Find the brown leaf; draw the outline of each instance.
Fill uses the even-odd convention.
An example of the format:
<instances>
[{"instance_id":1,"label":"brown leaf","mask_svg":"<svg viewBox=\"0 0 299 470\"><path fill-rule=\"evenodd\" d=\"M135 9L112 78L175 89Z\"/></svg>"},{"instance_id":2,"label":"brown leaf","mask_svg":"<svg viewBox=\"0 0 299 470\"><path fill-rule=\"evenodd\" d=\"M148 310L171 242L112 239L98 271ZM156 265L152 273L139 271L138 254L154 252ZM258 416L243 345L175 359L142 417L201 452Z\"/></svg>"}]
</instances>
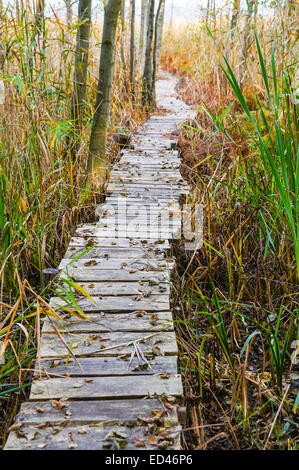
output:
<instances>
[{"instance_id":1,"label":"brown leaf","mask_svg":"<svg viewBox=\"0 0 299 470\"><path fill-rule=\"evenodd\" d=\"M145 442L141 440L135 440L134 443L136 447L143 447L145 446Z\"/></svg>"},{"instance_id":2,"label":"brown leaf","mask_svg":"<svg viewBox=\"0 0 299 470\"><path fill-rule=\"evenodd\" d=\"M156 445L158 443L158 439L157 436L153 435L150 435L148 438L148 443L151 445Z\"/></svg>"},{"instance_id":3,"label":"brown leaf","mask_svg":"<svg viewBox=\"0 0 299 470\"><path fill-rule=\"evenodd\" d=\"M85 261L84 266L92 266L97 264L97 261L95 260L91 260L86 262Z\"/></svg>"},{"instance_id":4,"label":"brown leaf","mask_svg":"<svg viewBox=\"0 0 299 470\"><path fill-rule=\"evenodd\" d=\"M44 411L44 409L40 407L36 406L38 407L35 408L38 413L43 413Z\"/></svg>"},{"instance_id":5,"label":"brown leaf","mask_svg":"<svg viewBox=\"0 0 299 470\"><path fill-rule=\"evenodd\" d=\"M53 400L55 399L51 400L51 402L53 407L57 407L58 409L62 409L68 407L69 405L69 403L66 403L66 399L64 398L59 399L61 400Z\"/></svg>"},{"instance_id":6,"label":"brown leaf","mask_svg":"<svg viewBox=\"0 0 299 470\"><path fill-rule=\"evenodd\" d=\"M147 423L153 423L159 420L162 416L164 412L162 411L164 410L160 410L155 414L156 415L150 418L145 418L141 416L139 418L143 421Z\"/></svg>"},{"instance_id":7,"label":"brown leaf","mask_svg":"<svg viewBox=\"0 0 299 470\"><path fill-rule=\"evenodd\" d=\"M50 368L53 368L58 366L59 364L60 366L61 361L59 360L53 360L51 363Z\"/></svg>"}]
</instances>

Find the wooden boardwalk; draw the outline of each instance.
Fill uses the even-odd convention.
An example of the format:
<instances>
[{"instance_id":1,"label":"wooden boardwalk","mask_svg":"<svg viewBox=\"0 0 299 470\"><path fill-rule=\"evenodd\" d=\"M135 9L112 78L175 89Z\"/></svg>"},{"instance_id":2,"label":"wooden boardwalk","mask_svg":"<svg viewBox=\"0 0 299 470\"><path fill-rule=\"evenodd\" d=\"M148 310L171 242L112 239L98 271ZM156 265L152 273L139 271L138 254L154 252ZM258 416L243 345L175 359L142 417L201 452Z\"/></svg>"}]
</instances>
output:
<instances>
[{"instance_id":1,"label":"wooden boardwalk","mask_svg":"<svg viewBox=\"0 0 299 470\"><path fill-rule=\"evenodd\" d=\"M69 276L87 291L93 300L77 291L77 303L89 318L81 320L58 309L67 303L58 296L51 299L51 304L64 320L44 321L41 338L40 361L36 361L36 375L42 376L32 384L29 401L23 404L9 435L5 449L176 449L180 449L180 430L177 407L183 395L182 381L177 368L177 345L169 303L170 289L170 275L175 260L168 258L169 240L179 237L181 224L179 198L190 191L179 172L180 163L178 152L174 150L171 135L181 121L191 116L190 110L177 96L174 79L165 74L157 83L157 99L159 108L165 112L151 117L134 136L131 148L122 152L122 157L111 171L106 203L99 207L99 223L87 224L78 228L60 265L62 279ZM79 362L80 368L57 334L55 328L59 330L68 346Z\"/></svg>"}]
</instances>

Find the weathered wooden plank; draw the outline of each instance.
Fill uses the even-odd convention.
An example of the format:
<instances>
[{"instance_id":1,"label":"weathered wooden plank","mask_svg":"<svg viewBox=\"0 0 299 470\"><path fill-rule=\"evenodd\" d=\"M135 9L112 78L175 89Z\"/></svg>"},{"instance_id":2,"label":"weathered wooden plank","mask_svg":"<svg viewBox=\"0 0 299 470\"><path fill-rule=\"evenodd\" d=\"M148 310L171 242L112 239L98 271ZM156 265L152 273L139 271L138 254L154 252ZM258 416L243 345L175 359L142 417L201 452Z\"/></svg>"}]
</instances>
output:
<instances>
[{"instance_id":1,"label":"weathered wooden plank","mask_svg":"<svg viewBox=\"0 0 299 470\"><path fill-rule=\"evenodd\" d=\"M126 236L131 237L134 235L135 239L141 239L143 240L147 238L159 238L164 240L168 240L176 238L176 239L180 238L180 231L178 227L170 228L168 232L159 230L159 228L154 228L148 227L148 230L131 230L133 229L125 230L114 230L107 228L98 229L98 230L94 232L97 237L102 238L115 238L118 234L121 238L125 238Z\"/></svg>"},{"instance_id":2,"label":"weathered wooden plank","mask_svg":"<svg viewBox=\"0 0 299 470\"><path fill-rule=\"evenodd\" d=\"M96 243L94 243L95 248L88 252L84 257L89 257L94 254L96 258L103 258L107 259L111 258L116 259L148 259L163 260L165 255L161 250L151 249L150 247L146 249L140 248L130 248L130 251L126 248L112 247L110 248L96 247ZM85 242L83 246L70 245L66 253L65 254L65 258L74 258L78 256L92 246L93 246L92 241L89 245Z\"/></svg>"},{"instance_id":3,"label":"weathered wooden plank","mask_svg":"<svg viewBox=\"0 0 299 470\"><path fill-rule=\"evenodd\" d=\"M107 198L107 202L111 203L116 202L119 206L119 201L121 197L132 198L132 202L128 203L129 207L135 203L139 204L144 203L149 205L156 202L162 196L155 191L143 192L133 190L131 191L123 191L119 189L111 192ZM176 205L178 204L181 197L184 193L172 192L174 193L164 193L165 198L165 202Z\"/></svg>"},{"instance_id":4,"label":"weathered wooden plank","mask_svg":"<svg viewBox=\"0 0 299 470\"><path fill-rule=\"evenodd\" d=\"M133 216L137 214L148 216L149 214L153 214L153 216L166 214L171 211L175 207L177 215L181 213L181 210L178 203L175 206L173 200L168 200L164 203L159 203L154 200L150 200L146 203L138 198L133 198L131 201L140 203L136 205L130 205L128 201L121 196L115 201L109 196L106 203L101 205L97 206L97 215L102 216L112 216L118 214L121 216ZM117 202L117 206L116 208L115 202Z\"/></svg>"},{"instance_id":5,"label":"weathered wooden plank","mask_svg":"<svg viewBox=\"0 0 299 470\"><path fill-rule=\"evenodd\" d=\"M152 184L138 183L135 184L131 183L109 183L107 187L107 193L120 191L120 192L128 194L134 192L142 194L148 193L160 196L170 195L179 193L180 194L188 194L189 190L189 185L174 185L176 184L165 185L156 183L151 185Z\"/></svg>"},{"instance_id":6,"label":"weathered wooden plank","mask_svg":"<svg viewBox=\"0 0 299 470\"><path fill-rule=\"evenodd\" d=\"M107 185L107 190L108 194L112 192L120 191L124 193L129 193L134 192L142 194L146 193L157 194L162 196L166 194L187 194L190 190L188 185L180 184L177 185L172 183L168 185L163 183L155 182L157 183L152 184L141 181L140 183L128 182L112 182Z\"/></svg>"},{"instance_id":7,"label":"weathered wooden plank","mask_svg":"<svg viewBox=\"0 0 299 470\"><path fill-rule=\"evenodd\" d=\"M129 236L136 232L139 235L134 238L140 238L140 232L147 234L150 238L154 237L162 239L162 237L168 236L173 233L173 230L180 226L180 219L173 219L172 216L159 218L154 222L154 215L152 214L146 219L142 220L142 218L137 216L131 218L127 218L123 221L117 219L110 223L103 219L98 223L98 227L94 233L98 238L105 234L109 233L113 230L120 234L123 239L122 233L129 232Z\"/></svg>"},{"instance_id":8,"label":"weathered wooden plank","mask_svg":"<svg viewBox=\"0 0 299 470\"><path fill-rule=\"evenodd\" d=\"M37 360L35 366L36 376L40 373L55 377L63 376L67 375L73 377L101 377L124 376L132 376L162 374L177 374L177 360L176 356L164 356L154 357L153 359L149 358L148 363L138 361L136 356L130 365L129 356L121 359L117 357L97 357L79 358L78 361L82 369L71 359L68 361L61 359L42 359L39 363Z\"/></svg>"},{"instance_id":9,"label":"weathered wooden plank","mask_svg":"<svg viewBox=\"0 0 299 470\"><path fill-rule=\"evenodd\" d=\"M151 283L155 282L159 284L165 282L170 283L170 277L168 272L156 271L140 271L133 272L134 270L129 271L124 269L120 270L119 269L111 270L113 269L107 270L97 269L97 266L85 267L80 266L75 269L72 265L68 265L64 270L68 276L69 276L75 281L95 282L100 281L117 281L121 282L126 281L142 281Z\"/></svg>"},{"instance_id":10,"label":"weathered wooden plank","mask_svg":"<svg viewBox=\"0 0 299 470\"><path fill-rule=\"evenodd\" d=\"M169 310L169 295L158 295L145 298L140 294L136 296L105 296L103 297L93 296L92 301L87 297L80 296L78 295L76 300L79 307L85 312L108 312L135 311L135 310L158 311ZM65 302L61 297L52 297L49 304L54 308L67 307L72 308L72 305L67 298ZM60 292L58 288L56 292Z\"/></svg>"},{"instance_id":11,"label":"weathered wooden plank","mask_svg":"<svg viewBox=\"0 0 299 470\"><path fill-rule=\"evenodd\" d=\"M137 170L142 168L148 171L154 171L158 168L162 170L172 170L177 169L181 166L180 162L166 160L160 161L162 160L145 160L137 159L133 161L128 160L126 161L121 161L120 163L116 164L114 168L117 170L127 170L128 167L133 169L137 169Z\"/></svg>"},{"instance_id":12,"label":"weathered wooden plank","mask_svg":"<svg viewBox=\"0 0 299 470\"><path fill-rule=\"evenodd\" d=\"M147 297L164 294L165 295L169 295L170 287L168 283L159 283L142 281L138 282L104 282L82 282L76 283L84 289L92 296L108 296L137 295L141 295ZM65 278L63 274L59 277L59 282L61 282L65 285L63 281Z\"/></svg>"},{"instance_id":13,"label":"weathered wooden plank","mask_svg":"<svg viewBox=\"0 0 299 470\"><path fill-rule=\"evenodd\" d=\"M134 206L128 208L128 210L120 208L113 211L111 207L109 212L105 210L100 220L100 224L111 222L117 222L121 224L129 223L134 222L144 224L148 222L152 223L156 225L165 221L174 224L181 223L181 211L177 210L174 208L164 208L166 207L155 208L155 207L147 209L146 207L138 210L138 207Z\"/></svg>"},{"instance_id":14,"label":"weathered wooden plank","mask_svg":"<svg viewBox=\"0 0 299 470\"><path fill-rule=\"evenodd\" d=\"M129 194L124 196L125 193L115 191L110 194L107 198L107 204L113 208L117 208L121 211L125 211L127 206L127 210L134 210L134 205L139 206L143 204L147 210L159 208L176 207L179 205L179 201L182 195L167 195L162 201L162 198L150 193L146 194L136 193ZM123 202L125 202L126 208L123 203ZM158 200L159 202L157 207Z\"/></svg>"},{"instance_id":15,"label":"weathered wooden plank","mask_svg":"<svg viewBox=\"0 0 299 470\"><path fill-rule=\"evenodd\" d=\"M120 202L117 206L114 201L110 201L110 197L107 201L107 204L97 207L97 214L103 218L115 216L122 217L133 217L138 215L143 216L147 218L152 215L153 217L157 217L165 215L172 214L174 208L175 210L174 214L179 215L181 212L180 208L171 204L158 205L153 202L149 204L142 205L140 200L139 204L131 205L130 204L123 206Z\"/></svg>"},{"instance_id":16,"label":"weathered wooden plank","mask_svg":"<svg viewBox=\"0 0 299 470\"><path fill-rule=\"evenodd\" d=\"M109 179L110 183L119 183L127 185L130 184L141 184L147 187L152 186L157 187L161 187L165 188L169 185L175 186L179 188L182 187L190 187L186 183L181 181L181 179L179 175L176 176L159 174L157 175L151 175L149 171L147 174L143 175L128 174L124 174L121 176L118 174L111 175Z\"/></svg>"},{"instance_id":17,"label":"weathered wooden plank","mask_svg":"<svg viewBox=\"0 0 299 470\"><path fill-rule=\"evenodd\" d=\"M164 170L178 170L180 166L180 162L176 160L166 158L162 159L152 157L152 158L147 157L146 159L142 158L131 159L131 157L127 157L126 160L122 161L114 166L115 170L127 170L128 168L133 169L142 169L147 171Z\"/></svg>"},{"instance_id":18,"label":"weathered wooden plank","mask_svg":"<svg viewBox=\"0 0 299 470\"><path fill-rule=\"evenodd\" d=\"M171 143L175 141L174 140L166 138L167 137L159 137L159 139L155 138L156 137L151 138L145 136L142 140L140 139L134 139L132 142L131 148L137 150L143 150L141 151L160 149L162 150L167 149L167 150L171 148Z\"/></svg>"},{"instance_id":19,"label":"weathered wooden plank","mask_svg":"<svg viewBox=\"0 0 299 470\"><path fill-rule=\"evenodd\" d=\"M159 233L160 232L170 234L168 233L172 233L181 227L181 220L172 221L166 218L158 219L157 218L156 223L151 216L148 221L141 221L139 217L135 217L130 220L129 219L124 222L120 221L114 219L110 222L103 218L99 224L99 228L108 231L114 230L120 232L128 231L133 233L136 232L146 233L147 231Z\"/></svg>"},{"instance_id":20,"label":"weathered wooden plank","mask_svg":"<svg viewBox=\"0 0 299 470\"><path fill-rule=\"evenodd\" d=\"M142 184L146 186L151 185L157 187L161 187L161 186L165 187L169 185L174 185L180 187L185 187L189 186L186 183L182 182L180 176L169 176L165 175L161 174L156 175L152 175L148 174L144 175L135 175L129 174L120 176L119 174L113 175L110 176L110 183L136 184Z\"/></svg>"},{"instance_id":21,"label":"weathered wooden plank","mask_svg":"<svg viewBox=\"0 0 299 470\"><path fill-rule=\"evenodd\" d=\"M87 381L82 378L67 377L63 378L52 378L45 380L40 380L33 382L30 396L30 400L40 400L59 399L64 398L80 400L85 399L98 399L143 398L149 395L154 396L155 394L159 396L164 395L181 396L183 392L181 378L179 375L170 375L166 379L164 374L159 375L129 376L94 377L92 381Z\"/></svg>"},{"instance_id":22,"label":"weathered wooden plank","mask_svg":"<svg viewBox=\"0 0 299 470\"><path fill-rule=\"evenodd\" d=\"M173 269L174 261L168 261L165 259L160 260L150 259L140 259L128 258L127 260L115 258L108 259L98 258L93 257L89 256L92 251L96 252L96 248L91 250L87 253L86 258L84 254L78 259L65 258L61 260L59 267L60 270L65 269L68 267L78 268L79 267L83 269L86 267L90 268L110 270L111 269L127 270L131 271L136 269L142 271L142 270L161 271L167 271Z\"/></svg>"},{"instance_id":23,"label":"weathered wooden plank","mask_svg":"<svg viewBox=\"0 0 299 470\"><path fill-rule=\"evenodd\" d=\"M166 162L180 163L180 157L175 153L168 151L162 150L148 151L138 153L137 151L125 153L120 160L114 165L113 169L117 168L118 165L129 166L133 165L139 160L145 161L150 160L157 160L157 163L160 164Z\"/></svg>"},{"instance_id":24,"label":"weathered wooden plank","mask_svg":"<svg viewBox=\"0 0 299 470\"><path fill-rule=\"evenodd\" d=\"M149 179L150 177L175 178L179 178L179 180L185 181L182 176L179 169L164 169L159 167L154 170L151 170L143 168L138 169L134 167L129 166L126 170L122 170L122 171L115 169L110 172L110 180L114 177L124 178L135 177L139 178L140 177L146 177Z\"/></svg>"},{"instance_id":25,"label":"weathered wooden plank","mask_svg":"<svg viewBox=\"0 0 299 470\"><path fill-rule=\"evenodd\" d=\"M172 313L167 311L151 313L150 311L136 311L116 314L106 313L102 315L91 313L88 314L88 320L79 319L74 316L60 314L63 316L63 320L51 319L59 330L70 333L89 333L90 331L94 332L127 331L143 332L150 331L173 331ZM42 330L43 333L54 333L54 330L49 319L45 317Z\"/></svg>"},{"instance_id":26,"label":"weathered wooden plank","mask_svg":"<svg viewBox=\"0 0 299 470\"><path fill-rule=\"evenodd\" d=\"M133 177L134 181L147 180L152 183L159 182L165 182L165 181L178 183L182 183L187 184L181 175L179 170L157 168L153 171L146 169L141 168L139 169L129 167L125 170L122 171L116 170L110 172L110 181L114 178L120 181L124 179L129 179Z\"/></svg>"},{"instance_id":27,"label":"weathered wooden plank","mask_svg":"<svg viewBox=\"0 0 299 470\"><path fill-rule=\"evenodd\" d=\"M181 222L181 213L173 210L163 208L158 211L153 212L145 209L141 211L133 209L126 213L123 213L123 211L119 211L116 209L115 213L111 214L111 212L104 215L100 219L102 223L117 222L123 224L127 222L132 223L130 222L136 221L144 224L145 223L150 222L156 224L161 222L166 221L173 224L175 223L177 224Z\"/></svg>"},{"instance_id":28,"label":"weathered wooden plank","mask_svg":"<svg viewBox=\"0 0 299 470\"><path fill-rule=\"evenodd\" d=\"M76 357L85 356L118 356L124 354L130 354L135 350L132 342L136 341L140 342L140 348L144 354L163 355L177 355L177 346L175 337L175 333L171 332L156 333L142 332L112 332L99 334L91 331L89 334L64 334L64 340L71 347L73 352ZM42 335L41 347L40 354L42 358L59 357L66 357L69 355L68 351L56 334L47 334Z\"/></svg>"},{"instance_id":29,"label":"weathered wooden plank","mask_svg":"<svg viewBox=\"0 0 299 470\"><path fill-rule=\"evenodd\" d=\"M137 196L129 196L120 194L115 194L115 198L111 193L107 198L105 203L110 204L114 200L121 206L129 205L135 202L139 204L146 202L148 206L152 205L156 206L165 207L175 204L176 206L180 206L177 200L176 202L176 197L171 198L169 197L160 195L159 197L154 195L149 194L145 195Z\"/></svg>"},{"instance_id":30,"label":"weathered wooden plank","mask_svg":"<svg viewBox=\"0 0 299 470\"><path fill-rule=\"evenodd\" d=\"M66 425L60 426L46 426L42 428L33 425L29 426L23 425L22 429L11 432L4 450L65 450L69 449L86 450L106 450L110 449L137 450L144 449L149 450L162 448L165 449L165 442L169 443L167 449L179 449L179 442L180 426L165 429L164 433L159 434L156 445L150 444L148 440L149 434L146 427L139 426L129 427L115 425L111 426L84 425L80 424L76 425Z\"/></svg>"},{"instance_id":31,"label":"weathered wooden plank","mask_svg":"<svg viewBox=\"0 0 299 470\"><path fill-rule=\"evenodd\" d=\"M126 202L129 208L135 204L139 206L143 204L147 207L151 207L151 205L155 206L155 205L160 198L161 201L161 197L159 198L155 195L150 193L146 194L142 194L137 192L131 192L133 193L128 195L122 196L126 194L118 191L114 191L116 192L111 193L107 199L107 202L113 206L118 206L122 211L121 206L122 198L124 197L126 198ZM163 201L160 205L162 207L167 207L167 205L173 206L177 206L179 204L179 200L181 195L167 195Z\"/></svg>"},{"instance_id":32,"label":"weathered wooden plank","mask_svg":"<svg viewBox=\"0 0 299 470\"><path fill-rule=\"evenodd\" d=\"M168 189L180 191L182 189L188 188L190 191L189 185L182 182L178 176L175 182L173 177L164 177L161 175L155 177L145 176L139 176L138 181L136 176L129 175L124 177L114 176L110 177L110 182L107 188L108 190L116 188L121 187L133 186L137 188L149 188L158 189L162 188L164 190Z\"/></svg>"},{"instance_id":33,"label":"weathered wooden plank","mask_svg":"<svg viewBox=\"0 0 299 470\"><path fill-rule=\"evenodd\" d=\"M124 232L120 230L116 233L111 237L112 232L115 232L96 225L94 229L93 227L89 232L87 229L77 230L75 235L81 236L79 235L86 236L90 236L98 238L105 238L105 236L110 236L112 239L117 238L117 235L119 235L119 238L134 238L134 240L140 239L145 240L148 238L153 238L157 240L156 245L160 245L163 244L158 241L160 240L165 241L169 235L169 231L165 231L163 230L161 234L158 228L149 229L145 231L138 231L138 237L134 230L128 230ZM143 232L145 235L143 238L142 235ZM137 202L140 204L140 201ZM133 241L132 244L133 247Z\"/></svg>"},{"instance_id":34,"label":"weathered wooden plank","mask_svg":"<svg viewBox=\"0 0 299 470\"><path fill-rule=\"evenodd\" d=\"M125 238L116 238L112 239L102 238L94 236L94 233L96 229L95 225L85 225L84 227L78 228L76 232L78 235L77 237L73 237L70 241L70 246L95 246L103 248L115 249L120 248L132 248L134 249L138 247L149 249L150 248L154 249L154 252L157 253L157 250L163 250L169 248L169 244L168 240L155 240L145 239L145 240ZM127 250L128 253L131 250Z\"/></svg>"},{"instance_id":35,"label":"weathered wooden plank","mask_svg":"<svg viewBox=\"0 0 299 470\"><path fill-rule=\"evenodd\" d=\"M147 419L155 416L154 412L160 411L159 414L163 413L160 419L163 424L168 422L177 423L177 406L175 405L165 413L161 402L157 399L136 399L132 400L118 400L64 401L65 406L61 408L54 406L51 402L39 401L23 403L18 418L18 423L25 423L26 425L43 423L58 424L65 422L67 413L67 418L71 425L80 424L103 423L104 426L116 424L123 425L128 423L134 424L138 421L138 417Z\"/></svg>"},{"instance_id":36,"label":"weathered wooden plank","mask_svg":"<svg viewBox=\"0 0 299 470\"><path fill-rule=\"evenodd\" d=\"M171 228L181 225L181 218L168 213L163 215L159 214L149 214L130 216L117 215L106 217L102 217L101 221L105 226L109 227L113 224L120 228L123 226L133 226L133 224L139 225L141 227L147 226L148 223L156 227L161 227L165 228L166 224L168 229L168 227Z\"/></svg>"},{"instance_id":37,"label":"weathered wooden plank","mask_svg":"<svg viewBox=\"0 0 299 470\"><path fill-rule=\"evenodd\" d=\"M181 157L176 150L172 151L173 150L163 149L152 149L141 151L135 150L124 153L121 159L113 165L112 171L114 171L118 164L127 164L128 161L134 165L135 162L140 159L146 161L153 159L158 161L158 166L163 162L167 161L176 163L180 162ZM158 169L160 168L155 168Z\"/></svg>"},{"instance_id":38,"label":"weathered wooden plank","mask_svg":"<svg viewBox=\"0 0 299 470\"><path fill-rule=\"evenodd\" d=\"M100 238L115 238L118 234L121 238L125 238L126 236L131 237L134 233L135 239L140 239L144 240L148 237L159 237L164 240L169 240L174 238L173 230L166 232L164 231L162 232L157 229L150 230L146 231L134 231L132 230L122 231L103 229L98 229L95 233L96 236Z\"/></svg>"},{"instance_id":39,"label":"weathered wooden plank","mask_svg":"<svg viewBox=\"0 0 299 470\"><path fill-rule=\"evenodd\" d=\"M176 194L185 194L186 190L189 189L189 186L181 183L177 184L172 183L167 185L167 184L157 182L153 183L146 183L141 181L140 183L136 183L134 182L112 182L107 185L106 190L109 198L110 193L119 191L123 194L133 192L140 193L141 195L149 193L151 195L156 195L162 198L165 198L173 194L176 198Z\"/></svg>"},{"instance_id":40,"label":"weathered wooden plank","mask_svg":"<svg viewBox=\"0 0 299 470\"><path fill-rule=\"evenodd\" d=\"M100 222L102 224L118 223L120 225L131 224L135 223L141 225L146 225L148 222L156 226L167 223L170 225L177 225L181 223L181 216L171 213L170 214L168 209L167 211L161 212L151 213L150 211L142 213L129 216L125 214L116 212L114 215L105 216L101 217Z\"/></svg>"},{"instance_id":41,"label":"weathered wooden plank","mask_svg":"<svg viewBox=\"0 0 299 470\"><path fill-rule=\"evenodd\" d=\"M128 156L138 157L139 156L155 155L160 157L163 156L167 157L166 156L179 158L179 151L177 150L159 150L155 149L146 151L136 151L136 149L124 149L120 152L121 160L125 157Z\"/></svg>"}]
</instances>

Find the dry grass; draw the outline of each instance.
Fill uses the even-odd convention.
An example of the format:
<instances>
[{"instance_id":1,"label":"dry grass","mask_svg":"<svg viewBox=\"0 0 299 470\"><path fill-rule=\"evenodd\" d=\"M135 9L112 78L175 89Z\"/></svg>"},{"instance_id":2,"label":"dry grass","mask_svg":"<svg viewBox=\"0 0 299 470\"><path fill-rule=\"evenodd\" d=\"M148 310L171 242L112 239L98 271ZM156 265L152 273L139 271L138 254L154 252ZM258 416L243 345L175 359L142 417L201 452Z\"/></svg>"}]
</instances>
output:
<instances>
[{"instance_id":1,"label":"dry grass","mask_svg":"<svg viewBox=\"0 0 299 470\"><path fill-rule=\"evenodd\" d=\"M249 108L256 113L258 96L268 117L266 94L255 47L252 39L243 80L240 71L242 34L237 41L230 43L229 25L220 19L213 31L216 42L209 35L204 24L189 25L167 33L161 62L165 69L181 76L180 91L186 101L198 111L195 122L185 124L178 139L183 159L182 173L192 185L193 189L190 202L204 204L204 247L196 253L185 252L183 245L178 245L176 251L178 268L174 281L175 286L174 305L178 305L177 312L177 329L180 345L180 362L184 380L187 410L187 423L184 435L186 448L207 449L294 449L298 446L296 424L298 377L291 361L291 340L297 337L299 300L294 245L283 216L277 218L278 195L273 196L274 186L266 179L253 128L248 121L219 64L223 63L221 52L226 56L242 87ZM283 35L275 23L260 19L257 28L263 52L269 65L271 50L271 38ZM280 86L286 64L295 64L291 46L287 55L278 47L275 56ZM281 354L285 344L287 351L278 364L271 353L271 342L277 342ZM269 232L265 230L261 217L267 221ZM282 374L282 387L278 387L278 377Z\"/></svg>"},{"instance_id":2,"label":"dry grass","mask_svg":"<svg viewBox=\"0 0 299 470\"><path fill-rule=\"evenodd\" d=\"M95 216L95 206L103 200L104 188L86 189L83 184L88 152L89 137L96 93L101 31L101 25L95 24L92 29L85 114L83 127L78 132L70 118L70 109L73 80L73 67L75 48L76 24L69 30L59 17L46 18L45 33L41 51L34 40L34 29L33 18L28 15L17 21L9 9L0 23L0 33L3 49L1 74L5 84L5 106L1 105L0 130L0 237L1 241L0 298L0 338L6 340L5 365L0 365L0 427L4 435L27 391L32 379L32 360L35 356L39 327L37 315L35 291L47 299L48 292L41 272L46 268L56 268L75 227L80 223L93 221ZM140 105L141 85L136 86L136 100L132 101L120 60L120 40L118 36L108 148L108 168L118 151L112 135L120 129L132 132L145 117ZM75 154L68 142L75 138L78 145ZM48 313L47 308L40 308L38 315L42 317ZM29 281L33 289L24 288L25 280Z\"/></svg>"}]
</instances>

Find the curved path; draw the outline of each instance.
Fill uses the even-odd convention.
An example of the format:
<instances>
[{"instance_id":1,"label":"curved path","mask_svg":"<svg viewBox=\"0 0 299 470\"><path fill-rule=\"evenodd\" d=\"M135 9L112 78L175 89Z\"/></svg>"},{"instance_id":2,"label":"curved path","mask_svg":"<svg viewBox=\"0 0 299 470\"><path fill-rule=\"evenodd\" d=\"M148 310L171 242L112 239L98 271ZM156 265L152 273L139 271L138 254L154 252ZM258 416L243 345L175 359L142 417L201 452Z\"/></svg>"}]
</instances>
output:
<instances>
[{"instance_id":1,"label":"curved path","mask_svg":"<svg viewBox=\"0 0 299 470\"><path fill-rule=\"evenodd\" d=\"M35 367L40 378L33 383L29 401L23 404L9 435L5 449L180 449L180 428L176 409L182 397L182 382L177 370L177 345L169 303L170 287L170 272L175 262L167 257L170 239L180 237L181 226L179 198L190 191L179 172L180 162L171 134L180 122L191 116L190 109L179 99L175 90L176 80L164 73L157 82L158 114L152 116L134 136L131 148L122 152L121 160L111 170L106 203L99 207L100 221L96 224L87 224L78 228L61 263L61 294L51 299L51 304L64 320L45 320L42 327L40 357ZM59 307L73 308L63 296L63 289L70 291L70 286L62 281L71 277L85 292L76 290L76 302L88 318L79 319ZM68 350L56 333L57 328L70 348ZM74 361L73 354L80 365Z\"/></svg>"}]
</instances>

